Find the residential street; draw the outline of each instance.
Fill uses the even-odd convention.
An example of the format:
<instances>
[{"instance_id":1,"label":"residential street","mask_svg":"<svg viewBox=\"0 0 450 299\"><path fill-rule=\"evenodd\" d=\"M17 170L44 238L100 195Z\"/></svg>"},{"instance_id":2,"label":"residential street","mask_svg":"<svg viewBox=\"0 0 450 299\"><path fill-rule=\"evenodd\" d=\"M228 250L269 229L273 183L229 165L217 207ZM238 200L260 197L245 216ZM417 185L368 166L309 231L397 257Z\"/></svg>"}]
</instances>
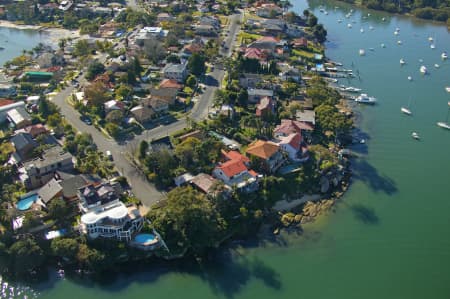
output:
<instances>
[{"instance_id":1,"label":"residential street","mask_svg":"<svg viewBox=\"0 0 450 299\"><path fill-rule=\"evenodd\" d=\"M68 122L74 126L79 131L91 134L99 150L103 152L111 151L116 167L128 180L132 188L133 193L141 200L144 206L149 207L156 202L165 196L148 182L144 175L128 158L142 140L148 140L157 139L171 134L182 129L186 126L186 119L184 118L170 124L145 131L128 143L120 144L113 140L108 138L93 126L85 124L80 118L80 114L71 106L65 101L72 93L75 87L69 86L54 97L53 101L61 110L62 114ZM207 117L209 109L212 105L215 90L219 88L226 72L218 68L214 68L213 72L209 74L218 82L218 86L207 86L192 110L190 117L196 121L199 121ZM228 38L224 41L227 47L223 54L227 56L231 56L239 26L236 21L240 19L241 13L230 16L229 29L229 33Z\"/></svg>"}]
</instances>

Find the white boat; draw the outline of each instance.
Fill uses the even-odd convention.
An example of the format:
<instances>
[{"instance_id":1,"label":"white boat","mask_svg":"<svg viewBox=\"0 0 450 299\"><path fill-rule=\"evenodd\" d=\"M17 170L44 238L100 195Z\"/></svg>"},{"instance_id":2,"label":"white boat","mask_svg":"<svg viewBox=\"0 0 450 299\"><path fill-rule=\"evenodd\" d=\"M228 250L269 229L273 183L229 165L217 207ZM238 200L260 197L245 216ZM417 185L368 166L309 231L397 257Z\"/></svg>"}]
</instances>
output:
<instances>
[{"instance_id":1,"label":"white boat","mask_svg":"<svg viewBox=\"0 0 450 299\"><path fill-rule=\"evenodd\" d=\"M412 132L411 136L413 136L411 137L417 140L421 139L420 138L419 134L416 132Z\"/></svg>"},{"instance_id":2,"label":"white boat","mask_svg":"<svg viewBox=\"0 0 450 299\"><path fill-rule=\"evenodd\" d=\"M328 15L328 13L329 12L325 11L325 15Z\"/></svg>"},{"instance_id":3,"label":"white boat","mask_svg":"<svg viewBox=\"0 0 450 299\"><path fill-rule=\"evenodd\" d=\"M438 64L434 64L435 69L436 68L439 68L441 66Z\"/></svg>"},{"instance_id":4,"label":"white boat","mask_svg":"<svg viewBox=\"0 0 450 299\"><path fill-rule=\"evenodd\" d=\"M400 30L400 28L398 27L396 27L395 31L399 32Z\"/></svg>"},{"instance_id":5,"label":"white boat","mask_svg":"<svg viewBox=\"0 0 450 299\"><path fill-rule=\"evenodd\" d=\"M445 88L448 93L450 93L450 87L447 87ZM449 101L449 105L450 107L450 103Z\"/></svg>"},{"instance_id":6,"label":"white boat","mask_svg":"<svg viewBox=\"0 0 450 299\"><path fill-rule=\"evenodd\" d=\"M359 55L362 56L366 55L365 54L365 50L364 49L360 49L359 51Z\"/></svg>"},{"instance_id":7,"label":"white boat","mask_svg":"<svg viewBox=\"0 0 450 299\"><path fill-rule=\"evenodd\" d=\"M394 35L398 35L400 33L398 31L394 31Z\"/></svg>"},{"instance_id":8,"label":"white boat","mask_svg":"<svg viewBox=\"0 0 450 299\"><path fill-rule=\"evenodd\" d=\"M405 60L402 58L400 60L400 65L402 65L406 64Z\"/></svg>"},{"instance_id":9,"label":"white boat","mask_svg":"<svg viewBox=\"0 0 450 299\"><path fill-rule=\"evenodd\" d=\"M432 49L435 49L435 44L434 43L430 45L431 50Z\"/></svg>"},{"instance_id":10,"label":"white boat","mask_svg":"<svg viewBox=\"0 0 450 299\"><path fill-rule=\"evenodd\" d=\"M340 88L342 89L341 90L345 92L349 92L354 93L361 92L362 90L362 89L354 87L348 86L350 87L346 87L344 86Z\"/></svg>"},{"instance_id":11,"label":"white boat","mask_svg":"<svg viewBox=\"0 0 450 299\"><path fill-rule=\"evenodd\" d=\"M386 47L384 43L382 43L381 46L383 48L385 48Z\"/></svg>"},{"instance_id":12,"label":"white boat","mask_svg":"<svg viewBox=\"0 0 450 299\"><path fill-rule=\"evenodd\" d=\"M369 17L372 15L369 13L366 15Z\"/></svg>"},{"instance_id":13,"label":"white boat","mask_svg":"<svg viewBox=\"0 0 450 299\"><path fill-rule=\"evenodd\" d=\"M449 118L450 114L450 107L447 110L447 114L446 121L444 122L438 122L437 125L442 128L450 130ZM449 103L448 101L448 106L450 106L450 101Z\"/></svg>"},{"instance_id":14,"label":"white boat","mask_svg":"<svg viewBox=\"0 0 450 299\"><path fill-rule=\"evenodd\" d=\"M412 116L412 113L410 109L412 99L410 98L407 106L405 107L401 107L401 112L405 114L410 116L411 114Z\"/></svg>"},{"instance_id":15,"label":"white boat","mask_svg":"<svg viewBox=\"0 0 450 299\"><path fill-rule=\"evenodd\" d=\"M408 76L407 78L410 82L411 81L413 80L412 76Z\"/></svg>"},{"instance_id":16,"label":"white boat","mask_svg":"<svg viewBox=\"0 0 450 299\"><path fill-rule=\"evenodd\" d=\"M427 68L426 67L422 65L420 68L420 71L422 74L426 74L427 72Z\"/></svg>"},{"instance_id":17,"label":"white boat","mask_svg":"<svg viewBox=\"0 0 450 299\"><path fill-rule=\"evenodd\" d=\"M422 63L423 61L423 59L419 59L419 62Z\"/></svg>"},{"instance_id":18,"label":"white boat","mask_svg":"<svg viewBox=\"0 0 450 299\"><path fill-rule=\"evenodd\" d=\"M441 58L444 60L448 59L448 54L445 52L444 51L441 55Z\"/></svg>"},{"instance_id":19,"label":"white boat","mask_svg":"<svg viewBox=\"0 0 450 299\"><path fill-rule=\"evenodd\" d=\"M401 45L402 43L401 39L400 41L399 39L397 42L398 45Z\"/></svg>"},{"instance_id":20,"label":"white boat","mask_svg":"<svg viewBox=\"0 0 450 299\"><path fill-rule=\"evenodd\" d=\"M386 20L384 16L382 19L383 22Z\"/></svg>"},{"instance_id":21,"label":"white boat","mask_svg":"<svg viewBox=\"0 0 450 299\"><path fill-rule=\"evenodd\" d=\"M360 30L361 33L364 33L364 29L362 27Z\"/></svg>"},{"instance_id":22,"label":"white boat","mask_svg":"<svg viewBox=\"0 0 450 299\"><path fill-rule=\"evenodd\" d=\"M431 37L428 37L428 41L431 42L435 41L434 40L433 37L429 36Z\"/></svg>"},{"instance_id":23,"label":"white boat","mask_svg":"<svg viewBox=\"0 0 450 299\"><path fill-rule=\"evenodd\" d=\"M369 26L369 30L373 30L375 28L373 26Z\"/></svg>"},{"instance_id":24,"label":"white boat","mask_svg":"<svg viewBox=\"0 0 450 299\"><path fill-rule=\"evenodd\" d=\"M342 23L342 19L338 19L338 23Z\"/></svg>"},{"instance_id":25,"label":"white boat","mask_svg":"<svg viewBox=\"0 0 450 299\"><path fill-rule=\"evenodd\" d=\"M355 98L355 102L365 104L372 104L372 105L376 103L377 101L375 97L371 97L366 94L363 93L359 96Z\"/></svg>"},{"instance_id":26,"label":"white boat","mask_svg":"<svg viewBox=\"0 0 450 299\"><path fill-rule=\"evenodd\" d=\"M352 24L348 23L347 26L348 28L352 28Z\"/></svg>"}]
</instances>

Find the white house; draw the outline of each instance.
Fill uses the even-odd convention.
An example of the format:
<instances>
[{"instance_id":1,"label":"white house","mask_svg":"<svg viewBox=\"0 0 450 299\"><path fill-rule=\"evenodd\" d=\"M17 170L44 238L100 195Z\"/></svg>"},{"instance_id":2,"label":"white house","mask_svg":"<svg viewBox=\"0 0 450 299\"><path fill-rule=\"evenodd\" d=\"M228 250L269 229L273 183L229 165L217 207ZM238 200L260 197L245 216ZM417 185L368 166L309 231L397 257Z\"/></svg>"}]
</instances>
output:
<instances>
[{"instance_id":1,"label":"white house","mask_svg":"<svg viewBox=\"0 0 450 299\"><path fill-rule=\"evenodd\" d=\"M185 63L178 64L174 64L170 63L165 66L163 70L163 74L164 78L169 79L173 79L177 81L178 82L183 83L186 78L188 74L187 66L187 62L183 62Z\"/></svg>"},{"instance_id":2,"label":"white house","mask_svg":"<svg viewBox=\"0 0 450 299\"><path fill-rule=\"evenodd\" d=\"M302 147L302 137L300 133L293 133L286 136L280 136L278 144L281 150L288 155L289 159L296 162L301 162L305 161L310 157L306 154L308 152L306 147Z\"/></svg>"}]
</instances>

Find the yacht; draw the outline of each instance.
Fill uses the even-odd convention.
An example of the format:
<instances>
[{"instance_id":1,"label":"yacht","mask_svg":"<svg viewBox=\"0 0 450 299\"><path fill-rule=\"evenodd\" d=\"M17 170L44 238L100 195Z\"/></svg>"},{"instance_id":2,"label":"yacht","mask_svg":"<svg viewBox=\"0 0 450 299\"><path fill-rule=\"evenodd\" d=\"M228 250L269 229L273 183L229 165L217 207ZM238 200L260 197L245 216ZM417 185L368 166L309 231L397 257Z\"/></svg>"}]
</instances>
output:
<instances>
[{"instance_id":1,"label":"yacht","mask_svg":"<svg viewBox=\"0 0 450 299\"><path fill-rule=\"evenodd\" d=\"M342 86L341 89L342 91L347 92L355 93L363 91L362 90L362 89L354 87L349 86L349 87Z\"/></svg>"},{"instance_id":2,"label":"yacht","mask_svg":"<svg viewBox=\"0 0 450 299\"><path fill-rule=\"evenodd\" d=\"M448 93L450 93L450 87L447 87L445 88ZM450 103L449 101L449 105L450 107Z\"/></svg>"},{"instance_id":3,"label":"yacht","mask_svg":"<svg viewBox=\"0 0 450 299\"><path fill-rule=\"evenodd\" d=\"M433 42L430 46L431 49L435 49L435 44Z\"/></svg>"},{"instance_id":4,"label":"yacht","mask_svg":"<svg viewBox=\"0 0 450 299\"><path fill-rule=\"evenodd\" d=\"M394 35L398 35L400 33L398 31L394 31Z\"/></svg>"},{"instance_id":5,"label":"yacht","mask_svg":"<svg viewBox=\"0 0 450 299\"><path fill-rule=\"evenodd\" d=\"M427 69L423 64L420 68L420 72L423 74L426 74L427 73Z\"/></svg>"},{"instance_id":6,"label":"yacht","mask_svg":"<svg viewBox=\"0 0 450 299\"><path fill-rule=\"evenodd\" d=\"M438 122L437 125L442 128L450 130L449 118L450 114L450 107L447 110L447 114L446 121L444 122ZM448 106L450 106L450 101L449 103L448 101Z\"/></svg>"},{"instance_id":7,"label":"yacht","mask_svg":"<svg viewBox=\"0 0 450 299\"><path fill-rule=\"evenodd\" d=\"M412 132L411 136L413 136L411 137L417 140L421 139L420 138L419 134L416 132Z\"/></svg>"},{"instance_id":8,"label":"yacht","mask_svg":"<svg viewBox=\"0 0 450 299\"><path fill-rule=\"evenodd\" d=\"M406 64L405 60L402 58L400 60L400 65L402 65Z\"/></svg>"},{"instance_id":9,"label":"yacht","mask_svg":"<svg viewBox=\"0 0 450 299\"><path fill-rule=\"evenodd\" d=\"M359 51L359 55L362 56L366 55L365 54L365 50L364 49L360 49Z\"/></svg>"},{"instance_id":10,"label":"yacht","mask_svg":"<svg viewBox=\"0 0 450 299\"><path fill-rule=\"evenodd\" d=\"M433 37L429 36L431 37L428 37L428 41L431 42L435 41L434 40Z\"/></svg>"},{"instance_id":11,"label":"yacht","mask_svg":"<svg viewBox=\"0 0 450 299\"><path fill-rule=\"evenodd\" d=\"M384 16L381 20L384 22L386 20Z\"/></svg>"},{"instance_id":12,"label":"yacht","mask_svg":"<svg viewBox=\"0 0 450 299\"><path fill-rule=\"evenodd\" d=\"M441 55L441 57L444 61L445 60L448 58L448 54L445 52L444 51Z\"/></svg>"},{"instance_id":13,"label":"yacht","mask_svg":"<svg viewBox=\"0 0 450 299\"><path fill-rule=\"evenodd\" d=\"M365 104L375 104L377 102L376 98L368 96L368 95L363 93L359 96L355 98L355 102Z\"/></svg>"}]
</instances>

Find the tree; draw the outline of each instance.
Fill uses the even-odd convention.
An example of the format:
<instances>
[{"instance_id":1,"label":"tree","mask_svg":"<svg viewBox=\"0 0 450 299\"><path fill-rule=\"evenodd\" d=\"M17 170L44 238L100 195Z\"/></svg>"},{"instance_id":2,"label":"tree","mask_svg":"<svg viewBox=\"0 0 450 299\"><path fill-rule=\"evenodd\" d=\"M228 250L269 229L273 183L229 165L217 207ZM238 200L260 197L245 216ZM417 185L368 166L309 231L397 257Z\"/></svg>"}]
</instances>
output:
<instances>
[{"instance_id":1,"label":"tree","mask_svg":"<svg viewBox=\"0 0 450 299\"><path fill-rule=\"evenodd\" d=\"M33 238L28 237L14 243L9 249L11 267L13 271L17 276L21 276L29 274L36 269L42 265L44 261L44 252L35 241Z\"/></svg>"},{"instance_id":2,"label":"tree","mask_svg":"<svg viewBox=\"0 0 450 299\"><path fill-rule=\"evenodd\" d=\"M117 96L119 96L122 100L126 100L127 99L132 95L133 91L133 90L129 85L125 84L121 84L116 90L115 92Z\"/></svg>"},{"instance_id":3,"label":"tree","mask_svg":"<svg viewBox=\"0 0 450 299\"><path fill-rule=\"evenodd\" d=\"M64 200L60 198L56 198L56 199L51 200L48 206L48 213L50 217L54 219L59 221L63 221L67 220L67 217L70 211L70 209L69 208Z\"/></svg>"},{"instance_id":4,"label":"tree","mask_svg":"<svg viewBox=\"0 0 450 299\"><path fill-rule=\"evenodd\" d=\"M152 62L156 64L157 63L162 59L164 58L165 54L165 50L162 43L155 39L146 39L143 43L142 45L145 56Z\"/></svg>"},{"instance_id":5,"label":"tree","mask_svg":"<svg viewBox=\"0 0 450 299\"><path fill-rule=\"evenodd\" d=\"M189 76L186 80L186 85L191 88L194 88L196 86L197 82L196 78L194 77L196 76L190 75Z\"/></svg>"},{"instance_id":6,"label":"tree","mask_svg":"<svg viewBox=\"0 0 450 299\"><path fill-rule=\"evenodd\" d=\"M347 133L350 129L352 125L352 121L343 114L338 111L336 107L325 104L323 104L315 108L316 116L316 120L318 125L321 129L323 134L326 130L332 132L333 137L338 133Z\"/></svg>"},{"instance_id":7,"label":"tree","mask_svg":"<svg viewBox=\"0 0 450 299\"><path fill-rule=\"evenodd\" d=\"M104 103L109 100L110 96L108 92L108 90L104 83L100 81L97 81L85 88L85 96L88 101L89 105L100 107L98 106L103 106Z\"/></svg>"},{"instance_id":8,"label":"tree","mask_svg":"<svg viewBox=\"0 0 450 299\"><path fill-rule=\"evenodd\" d=\"M99 269L103 264L104 258L105 260L105 255L97 250L93 248L89 248L86 244L80 244L78 248L78 251L76 257L79 263L84 266L90 269L92 269L98 271Z\"/></svg>"},{"instance_id":9,"label":"tree","mask_svg":"<svg viewBox=\"0 0 450 299\"><path fill-rule=\"evenodd\" d=\"M120 135L121 131L118 125L110 122L105 125L105 128L110 135L114 138L118 138Z\"/></svg>"},{"instance_id":10,"label":"tree","mask_svg":"<svg viewBox=\"0 0 450 299\"><path fill-rule=\"evenodd\" d=\"M89 54L90 48L90 47L87 40L83 39L78 41L77 41L74 46L74 48L73 55L77 57L83 56L87 56Z\"/></svg>"},{"instance_id":11,"label":"tree","mask_svg":"<svg viewBox=\"0 0 450 299\"><path fill-rule=\"evenodd\" d=\"M170 54L166 59L167 62L169 63L173 63L177 64L180 63L180 59L177 55L173 54Z\"/></svg>"},{"instance_id":12,"label":"tree","mask_svg":"<svg viewBox=\"0 0 450 299\"><path fill-rule=\"evenodd\" d=\"M105 72L105 66L101 63L98 61L93 61L88 67L87 73L86 74L86 78L89 80L91 80L95 78L96 76Z\"/></svg>"},{"instance_id":13,"label":"tree","mask_svg":"<svg viewBox=\"0 0 450 299\"><path fill-rule=\"evenodd\" d=\"M151 209L147 216L151 221L156 230L160 232L169 248L173 253L177 250L187 250L195 255L204 253L207 248L215 246L218 241L222 238L227 228L227 224L221 216L215 209L212 203L207 199L205 195L196 191L190 187L178 187L169 192L164 207L157 209Z\"/></svg>"},{"instance_id":14,"label":"tree","mask_svg":"<svg viewBox=\"0 0 450 299\"><path fill-rule=\"evenodd\" d=\"M146 155L149 148L149 145L147 141L143 140L140 142L139 149L139 158L141 159L145 158Z\"/></svg>"},{"instance_id":15,"label":"tree","mask_svg":"<svg viewBox=\"0 0 450 299\"><path fill-rule=\"evenodd\" d=\"M122 111L120 110L114 110L110 112L109 112L106 117L106 121L114 124L119 125L122 123L123 119L124 116Z\"/></svg>"},{"instance_id":16,"label":"tree","mask_svg":"<svg viewBox=\"0 0 450 299\"><path fill-rule=\"evenodd\" d=\"M76 257L78 250L79 245L77 240L76 239L68 238L56 238L52 240L50 248L51 248L53 256L54 255L63 258L67 258L72 259Z\"/></svg>"},{"instance_id":17,"label":"tree","mask_svg":"<svg viewBox=\"0 0 450 299\"><path fill-rule=\"evenodd\" d=\"M318 21L317 17L315 15L311 14L309 14L308 21L307 20L308 26L313 27L316 25L317 25Z\"/></svg>"},{"instance_id":18,"label":"tree","mask_svg":"<svg viewBox=\"0 0 450 299\"><path fill-rule=\"evenodd\" d=\"M205 63L205 57L197 53L194 53L193 55L189 57L188 63L188 67L191 73L197 76L199 76L205 72L206 68Z\"/></svg>"}]
</instances>

